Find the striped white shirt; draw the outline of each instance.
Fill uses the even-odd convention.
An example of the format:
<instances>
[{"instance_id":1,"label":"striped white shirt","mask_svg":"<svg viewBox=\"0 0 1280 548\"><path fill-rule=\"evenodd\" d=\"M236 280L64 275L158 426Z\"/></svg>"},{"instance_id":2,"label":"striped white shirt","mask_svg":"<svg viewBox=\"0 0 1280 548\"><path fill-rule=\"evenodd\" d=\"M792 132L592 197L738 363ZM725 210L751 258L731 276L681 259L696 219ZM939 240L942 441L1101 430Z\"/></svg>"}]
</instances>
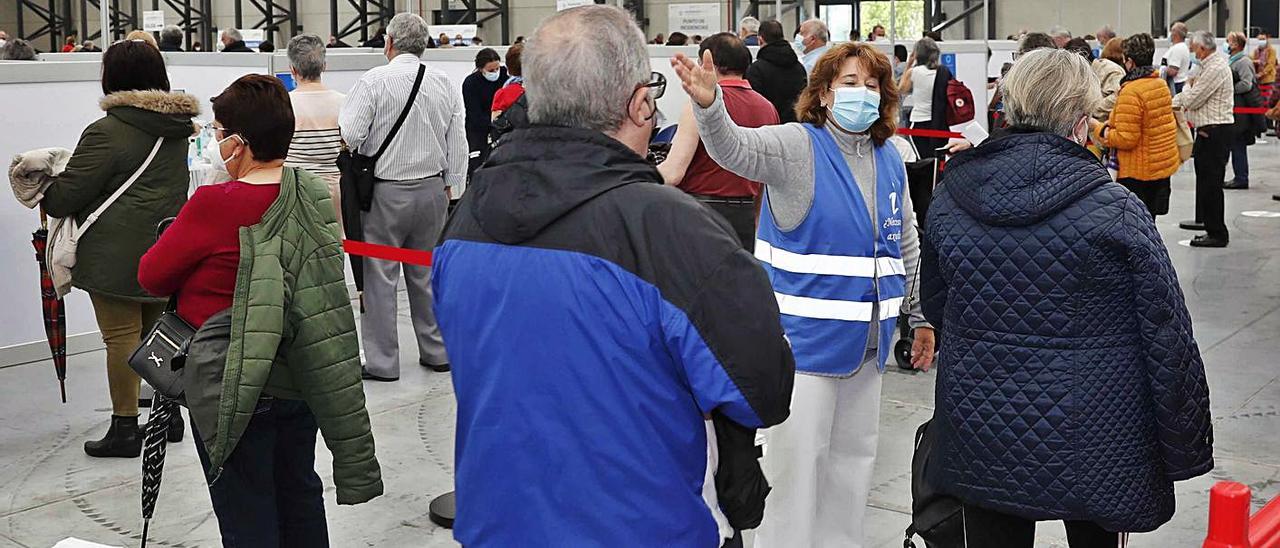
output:
<instances>
[{"instance_id":1,"label":"striped white shirt","mask_svg":"<svg viewBox=\"0 0 1280 548\"><path fill-rule=\"evenodd\" d=\"M330 90L304 91L295 89L290 95L295 118L295 132L289 148L285 166L301 168L328 179L336 180L340 174L335 161L341 149L342 140L338 126L338 116L346 96L336 91Z\"/></svg>"},{"instance_id":2,"label":"striped white shirt","mask_svg":"<svg viewBox=\"0 0 1280 548\"><path fill-rule=\"evenodd\" d=\"M1227 57L1216 52L1200 62L1200 68L1193 82L1188 84L1182 91L1173 98L1173 107L1183 109L1187 120L1192 126L1199 127L1230 124L1234 123L1234 92L1232 72L1227 62Z\"/></svg>"},{"instance_id":3,"label":"striped white shirt","mask_svg":"<svg viewBox=\"0 0 1280 548\"><path fill-rule=\"evenodd\" d=\"M442 173L446 184L453 188L453 197L459 197L464 188L468 161L468 145L465 133L465 114L460 87L452 82L446 74L428 65L415 103L402 127L378 162L374 175L381 180L416 180ZM421 60L412 54L401 54L385 65L367 71L351 90L342 109L339 122L342 136L349 148L363 155L374 155L387 136L405 105Z\"/></svg>"}]
</instances>

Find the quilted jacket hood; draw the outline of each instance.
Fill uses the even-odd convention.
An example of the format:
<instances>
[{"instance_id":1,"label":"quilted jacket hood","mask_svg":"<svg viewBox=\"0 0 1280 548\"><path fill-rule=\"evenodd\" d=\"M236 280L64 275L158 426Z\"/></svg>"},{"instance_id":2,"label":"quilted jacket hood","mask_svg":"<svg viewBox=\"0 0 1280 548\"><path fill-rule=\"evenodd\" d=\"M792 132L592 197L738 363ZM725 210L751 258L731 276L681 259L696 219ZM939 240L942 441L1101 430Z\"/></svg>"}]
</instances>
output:
<instances>
[{"instance_id":1,"label":"quilted jacket hood","mask_svg":"<svg viewBox=\"0 0 1280 548\"><path fill-rule=\"evenodd\" d=\"M994 140L959 156L948 164L945 182L960 208L986 224L996 226L1025 226L1034 224L1056 213L1096 188L1110 181L1106 168L1086 149L1060 136L1039 132L1015 132Z\"/></svg>"}]
</instances>

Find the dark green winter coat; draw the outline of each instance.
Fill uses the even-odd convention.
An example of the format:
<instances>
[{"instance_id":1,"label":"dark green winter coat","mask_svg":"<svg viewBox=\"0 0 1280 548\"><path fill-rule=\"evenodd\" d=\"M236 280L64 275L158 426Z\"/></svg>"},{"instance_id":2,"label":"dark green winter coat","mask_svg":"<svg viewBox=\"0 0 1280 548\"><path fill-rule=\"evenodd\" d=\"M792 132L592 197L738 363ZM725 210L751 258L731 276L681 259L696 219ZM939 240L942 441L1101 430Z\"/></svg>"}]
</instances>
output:
<instances>
[{"instance_id":1,"label":"dark green winter coat","mask_svg":"<svg viewBox=\"0 0 1280 548\"><path fill-rule=\"evenodd\" d=\"M90 228L79 240L76 265L73 271L73 285L87 291L123 299L158 302L162 300L148 295L137 282L137 269L140 258L155 242L157 224L164 218L175 216L186 200L189 184L187 160L188 138L193 132L192 118L199 113L199 101L189 94L149 90L113 93L101 99L100 106L107 114L85 129L65 169L47 190L41 203L46 213L53 217L74 216L80 224L142 165L158 137L165 137L165 141L146 171Z\"/></svg>"},{"instance_id":2,"label":"dark green winter coat","mask_svg":"<svg viewBox=\"0 0 1280 548\"><path fill-rule=\"evenodd\" d=\"M334 206L326 183L315 174L287 167L283 172L279 195L258 224L239 229L240 257L230 321L230 339L216 408L191 404L192 418L216 415L216 426L205 438L213 474L223 465L245 430L262 395L305 400L332 455L338 504L360 504L384 493L365 401L354 316L343 275L343 258Z\"/></svg>"}]
</instances>

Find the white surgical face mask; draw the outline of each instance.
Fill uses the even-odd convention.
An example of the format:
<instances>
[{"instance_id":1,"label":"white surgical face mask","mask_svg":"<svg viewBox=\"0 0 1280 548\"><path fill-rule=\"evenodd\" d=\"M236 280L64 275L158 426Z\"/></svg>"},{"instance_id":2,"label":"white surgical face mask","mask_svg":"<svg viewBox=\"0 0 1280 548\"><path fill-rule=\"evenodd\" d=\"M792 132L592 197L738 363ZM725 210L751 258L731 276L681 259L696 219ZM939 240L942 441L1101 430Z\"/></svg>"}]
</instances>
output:
<instances>
[{"instance_id":1,"label":"white surgical face mask","mask_svg":"<svg viewBox=\"0 0 1280 548\"><path fill-rule=\"evenodd\" d=\"M490 82L495 82L499 79L500 75L500 71L489 72L484 70L482 73L485 79Z\"/></svg>"},{"instance_id":2,"label":"white surgical face mask","mask_svg":"<svg viewBox=\"0 0 1280 548\"><path fill-rule=\"evenodd\" d=\"M207 142L202 153L203 157L211 164L216 173L225 173L229 174L226 164L226 162L235 158L234 154L229 158L224 160L221 153L221 144L226 141L236 136L232 135L220 140L211 140Z\"/></svg>"}]
</instances>

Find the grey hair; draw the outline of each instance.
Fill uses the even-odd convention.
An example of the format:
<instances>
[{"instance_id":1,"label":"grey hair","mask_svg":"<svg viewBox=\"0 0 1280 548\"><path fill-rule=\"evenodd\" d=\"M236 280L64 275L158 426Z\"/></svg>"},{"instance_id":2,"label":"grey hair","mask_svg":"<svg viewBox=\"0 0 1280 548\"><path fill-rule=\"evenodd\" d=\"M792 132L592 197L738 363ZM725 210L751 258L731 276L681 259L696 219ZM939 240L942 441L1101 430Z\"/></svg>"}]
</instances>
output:
<instances>
[{"instance_id":1,"label":"grey hair","mask_svg":"<svg viewBox=\"0 0 1280 548\"><path fill-rule=\"evenodd\" d=\"M1056 38L1072 38L1072 34L1069 30L1064 27L1059 25L1051 28L1048 33L1051 37Z\"/></svg>"},{"instance_id":2,"label":"grey hair","mask_svg":"<svg viewBox=\"0 0 1280 548\"><path fill-rule=\"evenodd\" d=\"M760 21L754 17L748 16L741 19L740 24L741 28L751 33L756 33L759 31Z\"/></svg>"},{"instance_id":3,"label":"grey hair","mask_svg":"<svg viewBox=\"0 0 1280 548\"><path fill-rule=\"evenodd\" d=\"M1205 30L1201 30L1191 33L1189 39L1190 43L1198 46L1208 51L1217 51L1217 46L1215 37L1212 32Z\"/></svg>"},{"instance_id":4,"label":"grey hair","mask_svg":"<svg viewBox=\"0 0 1280 548\"><path fill-rule=\"evenodd\" d=\"M630 14L617 7L602 5L588 5L558 12L541 23L527 43L522 59L530 123L587 129L609 133L621 127L636 87L650 82L651 70L645 37Z\"/></svg>"},{"instance_id":5,"label":"grey hair","mask_svg":"<svg viewBox=\"0 0 1280 548\"><path fill-rule=\"evenodd\" d=\"M819 40L825 43L830 41L830 32L826 23L820 19L815 18L807 20L802 23L802 27L805 25L809 25L809 32L803 34Z\"/></svg>"},{"instance_id":6,"label":"grey hair","mask_svg":"<svg viewBox=\"0 0 1280 548\"><path fill-rule=\"evenodd\" d=\"M182 39L182 31L180 27L170 24L172 25L166 25L160 32L161 41L167 43L179 43Z\"/></svg>"},{"instance_id":7,"label":"grey hair","mask_svg":"<svg viewBox=\"0 0 1280 548\"><path fill-rule=\"evenodd\" d=\"M914 44L914 51L916 58L918 64L930 69L936 70L939 65L940 51L936 41L928 37L923 37Z\"/></svg>"},{"instance_id":8,"label":"grey hair","mask_svg":"<svg viewBox=\"0 0 1280 548\"><path fill-rule=\"evenodd\" d=\"M243 39L242 35L238 29L234 28L228 28L223 30L223 35L224 35L234 41L242 41Z\"/></svg>"},{"instance_id":9,"label":"grey hair","mask_svg":"<svg viewBox=\"0 0 1280 548\"><path fill-rule=\"evenodd\" d=\"M1174 23L1170 26L1170 35L1173 36L1175 35L1185 39L1189 33L1188 26L1183 22L1179 21Z\"/></svg>"},{"instance_id":10,"label":"grey hair","mask_svg":"<svg viewBox=\"0 0 1280 548\"><path fill-rule=\"evenodd\" d=\"M1248 37L1243 32L1235 31L1228 34L1226 39L1229 45L1233 42L1239 45L1243 50L1248 44Z\"/></svg>"},{"instance_id":11,"label":"grey hair","mask_svg":"<svg viewBox=\"0 0 1280 548\"><path fill-rule=\"evenodd\" d=\"M25 39L14 39L8 40L3 48L0 48L0 59L7 60L37 60L36 54L34 49Z\"/></svg>"},{"instance_id":12,"label":"grey hair","mask_svg":"<svg viewBox=\"0 0 1280 548\"><path fill-rule=\"evenodd\" d=\"M1097 32L1097 37L1105 48L1105 41L1101 39L1104 35L1109 37L1107 41L1111 38L1115 38L1117 35L1113 28L1109 25L1105 25Z\"/></svg>"},{"instance_id":13,"label":"grey hair","mask_svg":"<svg viewBox=\"0 0 1280 548\"><path fill-rule=\"evenodd\" d=\"M425 21L419 15L407 12L403 12L394 16L386 28L386 34L393 42L392 46L396 51L421 56L427 46L428 27Z\"/></svg>"},{"instance_id":14,"label":"grey hair","mask_svg":"<svg viewBox=\"0 0 1280 548\"><path fill-rule=\"evenodd\" d=\"M1066 137L1071 135L1079 121L1089 115L1102 100L1100 83L1086 60L1078 54L1065 50L1040 48L1021 56L1002 80L1001 88L1010 124L1036 128Z\"/></svg>"},{"instance_id":15,"label":"grey hair","mask_svg":"<svg viewBox=\"0 0 1280 548\"><path fill-rule=\"evenodd\" d=\"M325 67L326 48L325 44L317 34L300 34L289 41L287 49L288 57L293 68L303 81L314 81L319 79Z\"/></svg>"}]
</instances>

